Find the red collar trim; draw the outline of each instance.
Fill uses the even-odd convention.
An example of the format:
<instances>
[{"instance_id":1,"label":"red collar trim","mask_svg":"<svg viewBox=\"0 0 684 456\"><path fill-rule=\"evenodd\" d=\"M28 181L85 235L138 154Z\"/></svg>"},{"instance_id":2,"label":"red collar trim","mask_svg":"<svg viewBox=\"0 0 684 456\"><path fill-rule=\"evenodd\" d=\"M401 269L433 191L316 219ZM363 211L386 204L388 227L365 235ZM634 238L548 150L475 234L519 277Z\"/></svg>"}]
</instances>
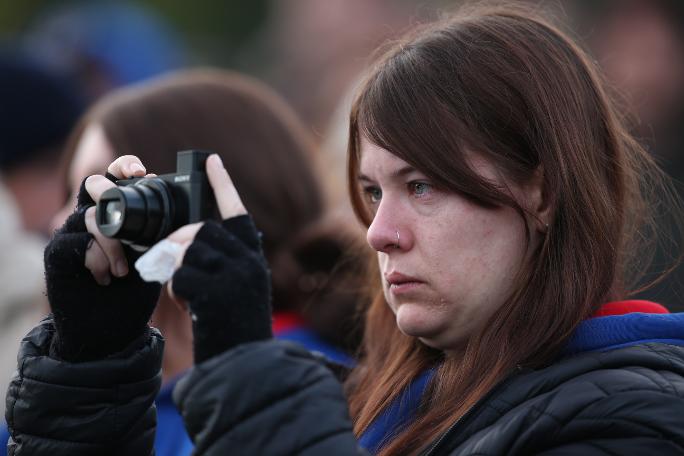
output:
<instances>
[{"instance_id":1,"label":"red collar trim","mask_svg":"<svg viewBox=\"0 0 684 456\"><path fill-rule=\"evenodd\" d=\"M599 317L615 315L622 315L636 312L656 314L666 314L670 312L662 305L654 302L643 300L626 300L620 301L609 302L601 306L601 308L591 317Z\"/></svg>"},{"instance_id":2,"label":"red collar trim","mask_svg":"<svg viewBox=\"0 0 684 456\"><path fill-rule=\"evenodd\" d=\"M274 312L272 318L272 329L274 334L277 335L285 331L293 329L299 328L305 325L304 319L295 312L282 311L278 312Z\"/></svg>"},{"instance_id":3,"label":"red collar trim","mask_svg":"<svg viewBox=\"0 0 684 456\"><path fill-rule=\"evenodd\" d=\"M643 300L625 300L605 303L600 308L592 317L597 317L621 315L637 312L655 314L668 314L669 312L665 307L660 304L654 302ZM301 316L294 312L282 311L273 313L272 330L276 335L285 331L298 328L305 326L305 322Z\"/></svg>"}]
</instances>

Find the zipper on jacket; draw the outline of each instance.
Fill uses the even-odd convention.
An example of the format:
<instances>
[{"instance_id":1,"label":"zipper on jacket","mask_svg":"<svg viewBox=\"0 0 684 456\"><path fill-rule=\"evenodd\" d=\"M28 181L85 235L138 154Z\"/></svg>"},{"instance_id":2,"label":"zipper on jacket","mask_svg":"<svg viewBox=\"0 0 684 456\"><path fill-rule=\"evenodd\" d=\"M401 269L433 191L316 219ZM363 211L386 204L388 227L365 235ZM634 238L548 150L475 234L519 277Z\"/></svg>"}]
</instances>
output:
<instances>
[{"instance_id":1,"label":"zipper on jacket","mask_svg":"<svg viewBox=\"0 0 684 456\"><path fill-rule=\"evenodd\" d=\"M426 450L418 456L429 456L433 455L435 450L442 442L459 424L472 417L474 414L475 409L478 409L498 391L504 388L515 378L524 370L522 366L518 366L515 372L493 388L481 399L470 407L462 416L449 426L445 432L441 434L439 438Z\"/></svg>"},{"instance_id":2,"label":"zipper on jacket","mask_svg":"<svg viewBox=\"0 0 684 456\"><path fill-rule=\"evenodd\" d=\"M469 415L472 410L480 403L478 402L469 408L462 416L449 426L445 432L424 452L419 455L421 456L430 456L433 452L446 437L465 417Z\"/></svg>"}]
</instances>

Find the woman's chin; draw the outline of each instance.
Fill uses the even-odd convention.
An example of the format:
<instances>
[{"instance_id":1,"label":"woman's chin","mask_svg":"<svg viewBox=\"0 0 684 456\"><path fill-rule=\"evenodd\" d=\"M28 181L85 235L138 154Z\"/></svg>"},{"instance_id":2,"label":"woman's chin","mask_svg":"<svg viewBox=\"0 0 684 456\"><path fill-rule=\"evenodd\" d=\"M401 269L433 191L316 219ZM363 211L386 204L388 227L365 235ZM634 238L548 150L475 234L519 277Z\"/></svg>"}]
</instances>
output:
<instances>
[{"instance_id":1,"label":"woman's chin","mask_svg":"<svg viewBox=\"0 0 684 456\"><path fill-rule=\"evenodd\" d=\"M423 306L408 303L400 305L396 312L396 323L399 330L406 335L429 340L436 336L440 333L442 322L438 321L437 315L433 312L431 312Z\"/></svg>"}]
</instances>

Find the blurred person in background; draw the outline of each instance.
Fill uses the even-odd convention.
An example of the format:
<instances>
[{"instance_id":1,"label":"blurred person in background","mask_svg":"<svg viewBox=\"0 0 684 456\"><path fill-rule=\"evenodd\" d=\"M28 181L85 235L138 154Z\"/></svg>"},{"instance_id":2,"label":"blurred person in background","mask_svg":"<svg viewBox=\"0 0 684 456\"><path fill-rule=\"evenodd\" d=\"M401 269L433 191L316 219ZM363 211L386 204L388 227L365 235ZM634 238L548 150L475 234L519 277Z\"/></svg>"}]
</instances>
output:
<instances>
[{"instance_id":1,"label":"blurred person in background","mask_svg":"<svg viewBox=\"0 0 684 456\"><path fill-rule=\"evenodd\" d=\"M676 180L679 196L684 198L684 135L681 128L684 123L684 3L676 0L613 0L583 4L589 17L584 20L590 22L589 43L607 78L619 92L626 96L623 102L625 111L632 114L630 128L636 137L656 159L667 173ZM673 310L684 311L684 264L680 264L674 270L653 287L640 294L641 298L657 300ZM655 248L655 258L650 278L656 277L671 266L680 251L674 243ZM660 218L663 226L671 225L671 236L676 237L676 226L671 214L663 213Z\"/></svg>"},{"instance_id":2,"label":"blurred person in background","mask_svg":"<svg viewBox=\"0 0 684 456\"><path fill-rule=\"evenodd\" d=\"M17 366L15 350L19 348L19 343L26 334L48 311L48 304L44 294L44 274L42 257L45 244L44 239L25 231L22 226L20 214L12 196L0 181L0 389L6 392L11 377ZM0 455L5 455L5 446L8 436L6 428L0 425ZM1 401L0 408L4 415L0 423L4 422L5 401Z\"/></svg>"},{"instance_id":3,"label":"blurred person in background","mask_svg":"<svg viewBox=\"0 0 684 456\"><path fill-rule=\"evenodd\" d=\"M294 114L274 92L254 80L234 73L215 70L194 70L169 75L111 93L95 104L83 118L70 143L67 186L76 194L84 177L105 171L109 162L119 155L136 155L142 157L150 171L161 174L175 171L177 150L205 149L217 152L242 190L245 202L263 236L264 251L270 263L273 282L273 331L277 338L296 341L338 363L353 364L351 355L358 344L360 324L357 314L360 284L356 278L362 262L354 256L355 238L343 219L326 218L323 194L314 171L317 153L311 139ZM193 365L192 325L189 313L173 303L163 291L150 322L160 329L166 341L162 366L163 388L156 400L159 420L155 445L157 456L190 454L192 447L170 396L177 378ZM74 208L71 202L54 221L59 227ZM129 261L128 274L137 274Z\"/></svg>"},{"instance_id":4,"label":"blurred person in background","mask_svg":"<svg viewBox=\"0 0 684 456\"><path fill-rule=\"evenodd\" d=\"M0 54L0 389L5 391L16 365L16 350L22 337L48 310L45 296L42 254L50 229L50 222L64 203L66 195L63 184L56 170L64 149L65 141L83 109L82 99L71 82L55 75L20 53L5 51ZM4 411L4 401L0 407Z\"/></svg>"},{"instance_id":5,"label":"blurred person in background","mask_svg":"<svg viewBox=\"0 0 684 456\"><path fill-rule=\"evenodd\" d=\"M180 68L186 64L187 58L185 47L178 35L165 19L152 10L132 1L105 0L93 2L72 2L55 6L51 4L38 15L18 41L25 52L56 72L77 80L88 100L93 100L113 89L144 80L168 71Z\"/></svg>"},{"instance_id":6,"label":"blurred person in background","mask_svg":"<svg viewBox=\"0 0 684 456\"><path fill-rule=\"evenodd\" d=\"M66 138L74 126L84 107L84 102L73 81L59 77L35 62L17 53L2 53L0 57L0 140L0 174L5 185L12 195L21 216L23 229L49 237L50 223L55 214L64 204L66 193L59 175L56 171L63 153Z\"/></svg>"}]
</instances>

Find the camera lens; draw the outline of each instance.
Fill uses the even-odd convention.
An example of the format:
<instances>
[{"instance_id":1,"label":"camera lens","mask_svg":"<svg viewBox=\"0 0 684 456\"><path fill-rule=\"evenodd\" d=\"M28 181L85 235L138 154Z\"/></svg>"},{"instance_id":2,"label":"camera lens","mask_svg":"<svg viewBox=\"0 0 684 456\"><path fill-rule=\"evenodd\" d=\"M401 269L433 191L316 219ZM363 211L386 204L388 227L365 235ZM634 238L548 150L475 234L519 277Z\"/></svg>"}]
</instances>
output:
<instances>
[{"instance_id":1,"label":"camera lens","mask_svg":"<svg viewBox=\"0 0 684 456\"><path fill-rule=\"evenodd\" d=\"M96 219L98 227L105 236L121 239L140 245L148 246L153 244L170 233L172 225L174 208L171 190L166 182L158 178L147 178L138 180L132 184L108 189L102 194L96 209Z\"/></svg>"},{"instance_id":2,"label":"camera lens","mask_svg":"<svg viewBox=\"0 0 684 456\"><path fill-rule=\"evenodd\" d=\"M121 223L120 222L123 215L122 210L122 205L120 201L116 200L109 200L105 204L104 224L109 225Z\"/></svg>"}]
</instances>

